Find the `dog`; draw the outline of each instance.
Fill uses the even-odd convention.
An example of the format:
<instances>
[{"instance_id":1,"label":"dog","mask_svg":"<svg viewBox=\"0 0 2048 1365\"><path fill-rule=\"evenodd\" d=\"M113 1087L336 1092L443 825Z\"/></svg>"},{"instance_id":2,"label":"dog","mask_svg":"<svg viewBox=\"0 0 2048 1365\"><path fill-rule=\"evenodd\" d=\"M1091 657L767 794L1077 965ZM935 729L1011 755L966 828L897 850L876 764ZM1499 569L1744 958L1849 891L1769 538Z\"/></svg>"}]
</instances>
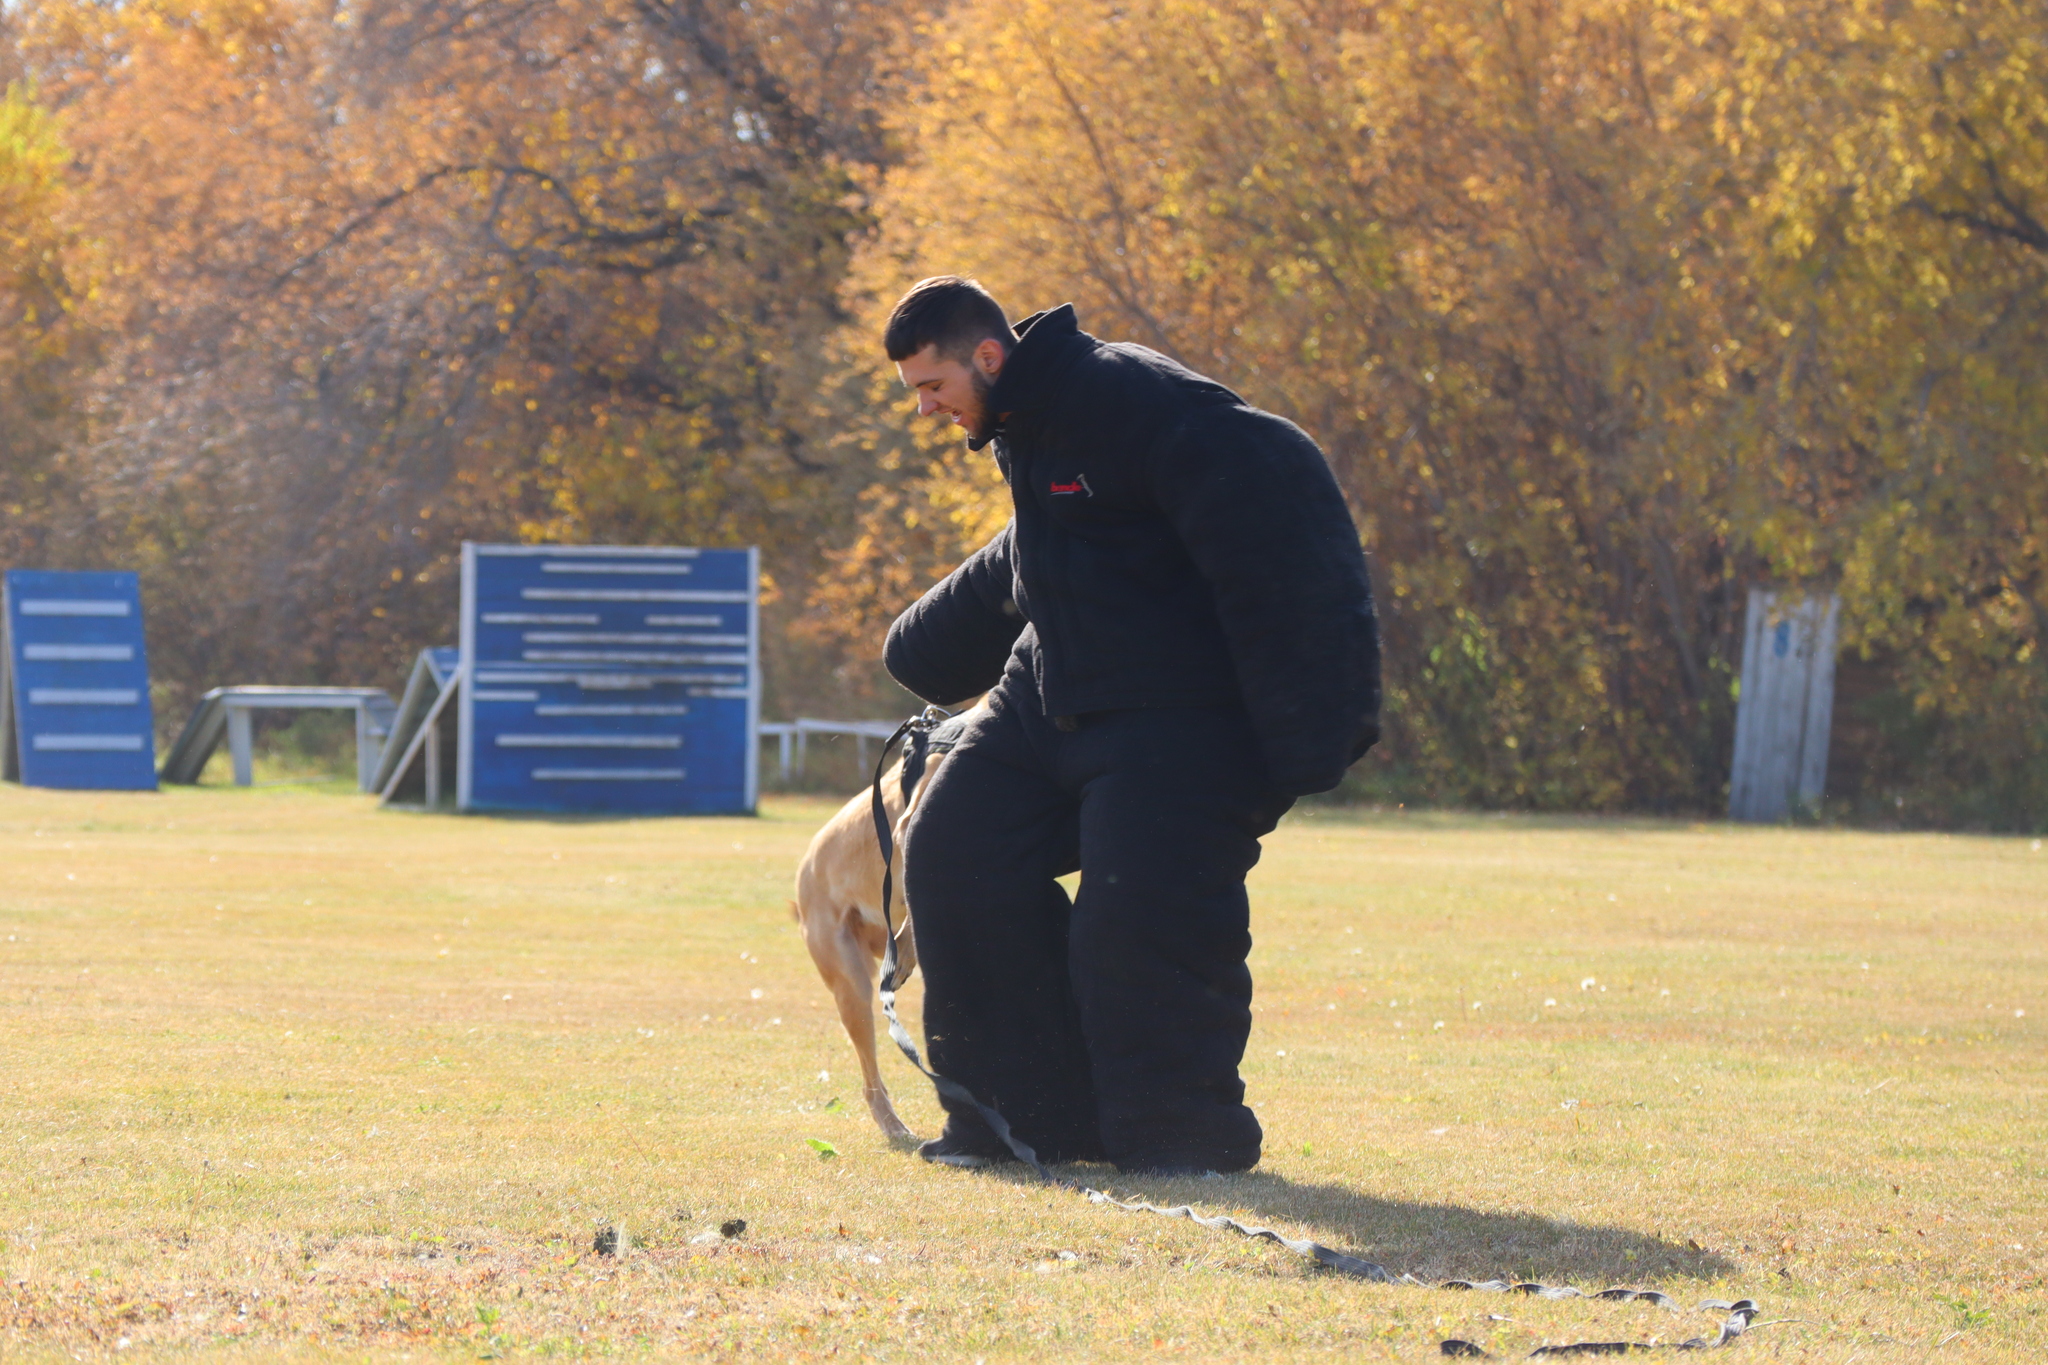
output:
<instances>
[{"instance_id":1,"label":"dog","mask_svg":"<svg viewBox=\"0 0 2048 1365\"><path fill-rule=\"evenodd\" d=\"M813 838L797 872L793 910L816 968L833 997L861 1069L863 1097L875 1122L889 1139L909 1141L916 1137L897 1114L878 1067L875 1026L877 964L883 956L886 931L881 908L883 862L875 831L872 786L847 802ZM896 849L901 850L903 825L946 758L951 740L933 736L922 773L906 798L901 759L884 773L879 782ZM892 912L897 918L896 940L900 983L915 967L918 958L898 855ZM946 723L940 734L957 734L962 716Z\"/></svg>"}]
</instances>

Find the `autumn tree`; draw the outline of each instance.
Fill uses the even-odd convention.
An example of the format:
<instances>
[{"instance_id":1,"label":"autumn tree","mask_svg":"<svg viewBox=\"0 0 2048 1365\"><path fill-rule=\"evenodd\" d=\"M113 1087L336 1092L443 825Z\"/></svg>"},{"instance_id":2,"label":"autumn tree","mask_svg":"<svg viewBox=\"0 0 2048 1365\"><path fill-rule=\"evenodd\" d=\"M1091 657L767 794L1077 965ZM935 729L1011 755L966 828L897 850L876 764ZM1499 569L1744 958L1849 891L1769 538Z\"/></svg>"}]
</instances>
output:
<instances>
[{"instance_id":1,"label":"autumn tree","mask_svg":"<svg viewBox=\"0 0 2048 1365\"><path fill-rule=\"evenodd\" d=\"M1390 642L1392 754L1413 785L1446 800L1601 806L1708 805L1728 731L1736 603L1723 462L1697 459L1715 416L1695 403L1728 302L1692 285L1718 267L1717 219L1731 207L1659 102L1671 76L1643 54L1679 60L1648 7L1304 4L1280 8L1156 3L979 8L976 45L939 61L911 136L925 156L892 180L873 271L899 279L939 267L975 269L1020 310L1076 296L1092 330L1165 349L1303 423L1326 446L1373 553Z\"/></svg>"},{"instance_id":2,"label":"autumn tree","mask_svg":"<svg viewBox=\"0 0 2048 1365\"><path fill-rule=\"evenodd\" d=\"M1870 704L1959 719L1951 782L1916 775L1931 804L1966 781L2009 821L2048 818L2024 773L2043 718L2032 607L2039 540L2038 307L2039 7L1893 6L1546 0L1511 6L1383 0L1301 0L1281 5L1140 3L966 4L949 26L974 42L930 45L923 98L903 126L919 158L892 174L865 276L877 301L923 272L972 269L1021 311L1072 296L1095 331L1160 347L1300 421L1326 445L1375 559L1389 637L1391 735L1379 788L1462 802L1715 810L1724 796L1745 589L1771 581L1845 592L1852 648L1882 657ZM1001 504L984 472L940 465L879 497L830 597L865 582L897 508ZM1856 706L1845 719L1864 790L1928 734L1860 733ZM1971 738L1996 715L2012 748Z\"/></svg>"},{"instance_id":3,"label":"autumn tree","mask_svg":"<svg viewBox=\"0 0 2048 1365\"><path fill-rule=\"evenodd\" d=\"M50 101L64 112L78 160L78 216L116 264L92 317L113 348L96 375L90 418L97 505L108 540L147 572L159 667L194 687L241 677L389 676L394 658L453 629L452 552L463 537L762 544L777 581L807 576L846 479L814 447L816 401L849 235L866 221L854 173L883 155L873 105L886 86L894 29L875 12L830 0L767 8L689 0L572 0L564 4L475 6L444 0L155 0L121 5L55 0L36 9L26 48Z\"/></svg>"},{"instance_id":4,"label":"autumn tree","mask_svg":"<svg viewBox=\"0 0 2048 1365\"><path fill-rule=\"evenodd\" d=\"M1916 820L2040 827L2048 818L2048 381L2048 8L2038 3L1837 3L1692 16L1695 34L1726 26L1728 77L1698 96L1716 105L1718 146L1758 189L1740 247L1762 283L1751 336L1744 456L1756 475L1754 542L1780 578L1840 584L1847 606L1847 737L1870 755L1852 791L1870 812L1899 810Z\"/></svg>"},{"instance_id":5,"label":"autumn tree","mask_svg":"<svg viewBox=\"0 0 2048 1365\"><path fill-rule=\"evenodd\" d=\"M1008 496L987 459L912 423L876 341L882 311L920 274L972 270L1019 312L1072 298L1092 331L1161 348L1299 421L1325 445L1372 554L1388 634L1390 734L1364 785L1401 798L1558 808L1717 810L1725 794L1744 596L1759 583L1842 592L1846 643L1833 788L1861 813L2029 827L2048 822L2044 356L2048 356L2048 14L2040 0L1515 0L1009 0L907 10L836 0L569 0L477 6L450 0L46 0L0 13L0 287L0 477L11 553L143 568L159 668L180 683L370 677L449 630L454 546L465 536L763 544L774 583L771 688L879 708L874 662L889 617L1005 517Z\"/></svg>"},{"instance_id":6,"label":"autumn tree","mask_svg":"<svg viewBox=\"0 0 2048 1365\"><path fill-rule=\"evenodd\" d=\"M13 563L62 551L54 543L77 518L62 456L66 437L76 433L72 424L79 377L92 349L70 313L79 293L69 272L81 267L59 222L68 190L65 172L68 156L54 117L33 98L30 88L18 80L0 86L0 562Z\"/></svg>"}]
</instances>

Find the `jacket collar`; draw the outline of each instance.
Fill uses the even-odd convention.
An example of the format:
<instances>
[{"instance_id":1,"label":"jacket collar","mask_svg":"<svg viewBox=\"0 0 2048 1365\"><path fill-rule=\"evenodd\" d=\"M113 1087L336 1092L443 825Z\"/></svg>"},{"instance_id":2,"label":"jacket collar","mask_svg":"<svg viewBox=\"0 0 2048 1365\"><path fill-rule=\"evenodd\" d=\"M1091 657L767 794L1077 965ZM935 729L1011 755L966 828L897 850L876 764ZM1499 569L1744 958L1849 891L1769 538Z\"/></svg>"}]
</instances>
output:
<instances>
[{"instance_id":1,"label":"jacket collar","mask_svg":"<svg viewBox=\"0 0 2048 1365\"><path fill-rule=\"evenodd\" d=\"M1043 405L1049 399L1053 382L1064 367L1064 361L1077 344L1094 340L1080 330L1074 306L1069 303L1029 316L1014 326L1021 339L1011 350L988 396L991 411L1015 418ZM969 442L971 448L979 450L986 442Z\"/></svg>"}]
</instances>

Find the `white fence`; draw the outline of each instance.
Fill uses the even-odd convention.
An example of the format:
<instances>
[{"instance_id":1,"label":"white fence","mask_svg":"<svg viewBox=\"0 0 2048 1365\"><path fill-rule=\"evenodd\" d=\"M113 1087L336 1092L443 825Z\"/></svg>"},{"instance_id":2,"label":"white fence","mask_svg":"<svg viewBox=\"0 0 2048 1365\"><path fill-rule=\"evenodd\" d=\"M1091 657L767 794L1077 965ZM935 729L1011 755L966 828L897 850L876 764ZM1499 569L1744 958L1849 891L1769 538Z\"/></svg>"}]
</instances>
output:
<instances>
[{"instance_id":1,"label":"white fence","mask_svg":"<svg viewBox=\"0 0 2048 1365\"><path fill-rule=\"evenodd\" d=\"M757 728L762 737L774 737L778 744L778 763L781 780L786 782L804 775L808 738L813 735L851 735L856 738L858 771L865 777L869 770L869 741L884 742L898 729L899 722L887 720L855 721L840 721L810 718L799 718L790 723L762 723Z\"/></svg>"}]
</instances>

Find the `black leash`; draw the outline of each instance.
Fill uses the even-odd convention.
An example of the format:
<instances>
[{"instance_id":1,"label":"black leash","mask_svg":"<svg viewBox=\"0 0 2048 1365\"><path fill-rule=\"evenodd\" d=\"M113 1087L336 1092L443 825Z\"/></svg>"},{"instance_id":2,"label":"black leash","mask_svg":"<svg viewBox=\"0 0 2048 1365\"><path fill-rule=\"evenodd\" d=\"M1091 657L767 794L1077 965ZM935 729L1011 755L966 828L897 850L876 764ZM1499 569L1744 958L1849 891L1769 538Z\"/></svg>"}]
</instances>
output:
<instances>
[{"instance_id":1,"label":"black leash","mask_svg":"<svg viewBox=\"0 0 2048 1365\"><path fill-rule=\"evenodd\" d=\"M882 747L872 788L873 817L884 866L881 897L885 926L885 945L879 995L892 1037L905 1056L934 1084L941 1096L974 1109L1012 1152L1050 1182L1061 1183L1039 1160L1033 1149L1014 1134L1007 1121L996 1109L984 1104L964 1087L928 1068L897 1013L895 1002L900 967L892 913L894 840L881 785L890 750L898 741L909 737L902 783L907 811L916 786L913 767L920 777L927 758L931 731L951 714L933 705L902 723Z\"/></svg>"},{"instance_id":2,"label":"black leash","mask_svg":"<svg viewBox=\"0 0 2048 1365\"><path fill-rule=\"evenodd\" d=\"M1397 1276L1378 1263L1343 1253L1313 1240L1290 1238L1270 1228L1252 1226L1224 1215L1203 1215L1190 1206L1161 1207L1142 1200L1127 1201L1054 1173L1012 1129L1003 1116L964 1087L929 1068L897 1012L895 998L901 983L892 911L894 838L881 783L893 747L906 740L901 788L907 813L928 760L932 732L953 714L933 705L902 723L883 744L871 786L873 820L884 867L881 898L886 940L878 992L892 1039L912 1065L931 1081L941 1096L974 1110L1013 1154L1049 1185L1077 1193L1092 1203L1123 1210L1186 1219L1204 1227L1273 1242L1336 1272L1380 1283L1458 1290L1520 1293L1551 1300L1580 1298L1611 1301L1645 1301L1676 1311L1683 1306L1661 1291L1615 1287L1589 1294L1572 1286L1553 1286L1532 1282L1449 1280L1433 1283L1405 1273ZM1760 1310L1753 1300L1727 1301L1709 1298L1693 1310L1726 1313L1717 1335L1678 1342L1584 1342L1537 1348L1530 1357L1625 1354L1664 1349L1695 1350L1724 1347L1747 1331ZM1474 1342L1451 1339L1439 1343L1443 1355L1464 1358L1493 1358Z\"/></svg>"}]
</instances>

